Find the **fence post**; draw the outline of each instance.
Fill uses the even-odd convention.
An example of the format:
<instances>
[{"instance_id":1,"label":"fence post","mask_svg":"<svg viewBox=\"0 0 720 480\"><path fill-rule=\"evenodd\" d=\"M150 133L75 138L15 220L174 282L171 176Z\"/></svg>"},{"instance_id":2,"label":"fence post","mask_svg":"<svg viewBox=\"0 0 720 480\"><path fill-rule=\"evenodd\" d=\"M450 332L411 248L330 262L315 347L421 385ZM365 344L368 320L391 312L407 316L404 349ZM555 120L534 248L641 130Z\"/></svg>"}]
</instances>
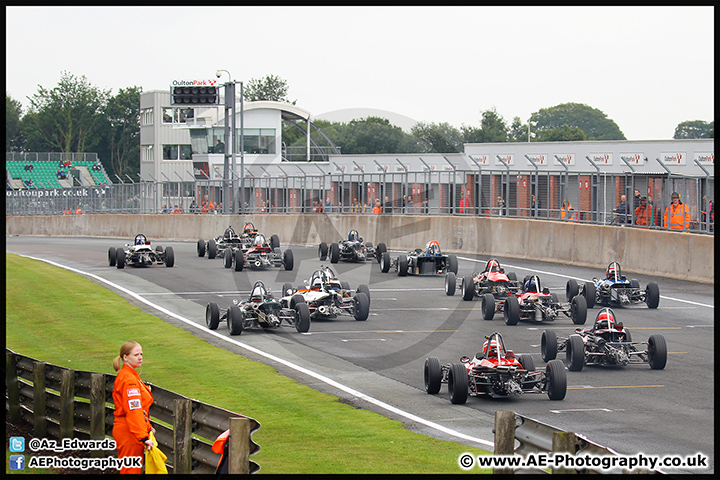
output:
<instances>
[{"instance_id":1,"label":"fence post","mask_svg":"<svg viewBox=\"0 0 720 480\"><path fill-rule=\"evenodd\" d=\"M17 358L15 354L11 352L6 352L6 382L10 420L13 423L18 423L22 420L20 408L20 398L17 371Z\"/></svg>"},{"instance_id":2,"label":"fence post","mask_svg":"<svg viewBox=\"0 0 720 480\"><path fill-rule=\"evenodd\" d=\"M33 402L34 420L34 437L43 438L47 437L47 427L46 392L46 379L45 375L46 369L46 362L34 362L33 367L34 381L33 392L34 398Z\"/></svg>"},{"instance_id":3,"label":"fence post","mask_svg":"<svg viewBox=\"0 0 720 480\"><path fill-rule=\"evenodd\" d=\"M105 375L101 373L91 373L90 409L90 438L96 440L101 440L105 438L105 387L106 389ZM91 457L105 457L105 452L99 450L91 450Z\"/></svg>"},{"instance_id":4,"label":"fence post","mask_svg":"<svg viewBox=\"0 0 720 480\"><path fill-rule=\"evenodd\" d=\"M192 420L191 416L192 412L192 403L190 399L173 399L174 417L173 434L174 450L173 474L190 474L192 470Z\"/></svg>"},{"instance_id":5,"label":"fence post","mask_svg":"<svg viewBox=\"0 0 720 480\"><path fill-rule=\"evenodd\" d=\"M494 440L494 455L514 455L515 428L515 412L511 411L495 411L495 417ZM512 468L499 468L497 467L493 469L493 474L509 474L513 473Z\"/></svg>"},{"instance_id":6,"label":"fence post","mask_svg":"<svg viewBox=\"0 0 720 480\"><path fill-rule=\"evenodd\" d=\"M576 447L577 439L575 433L571 432L566 432L553 432L552 445L553 453L566 452L574 456L576 452ZM552 474L572 474L576 473L575 468L563 467L552 467Z\"/></svg>"},{"instance_id":7,"label":"fence post","mask_svg":"<svg viewBox=\"0 0 720 480\"><path fill-rule=\"evenodd\" d=\"M230 429L228 455L228 474L249 474L249 461L250 425L249 418L233 417L230 420Z\"/></svg>"},{"instance_id":8,"label":"fence post","mask_svg":"<svg viewBox=\"0 0 720 480\"><path fill-rule=\"evenodd\" d=\"M60 438L72 438L74 427L74 414L75 370L64 369L62 372L60 398L60 420L59 424L60 430Z\"/></svg>"}]
</instances>

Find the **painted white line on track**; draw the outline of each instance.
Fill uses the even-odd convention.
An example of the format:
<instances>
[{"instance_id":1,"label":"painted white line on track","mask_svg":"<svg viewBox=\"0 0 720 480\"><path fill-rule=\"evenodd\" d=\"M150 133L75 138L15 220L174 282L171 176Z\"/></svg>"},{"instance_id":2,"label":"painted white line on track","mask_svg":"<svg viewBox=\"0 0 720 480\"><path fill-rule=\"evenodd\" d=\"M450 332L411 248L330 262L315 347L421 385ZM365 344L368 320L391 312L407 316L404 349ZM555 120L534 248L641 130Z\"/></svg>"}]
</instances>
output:
<instances>
[{"instance_id":1,"label":"painted white line on track","mask_svg":"<svg viewBox=\"0 0 720 480\"><path fill-rule=\"evenodd\" d=\"M452 436L488 447L494 448L494 442L485 440L458 432L439 424L417 416L374 398L320 374L273 355L210 330L194 322L149 301L138 294L99 276L89 273L45 259L24 255L19 255L24 257L44 262L49 264L96 280L106 284L163 313L205 333L278 363L323 382L344 392L409 420L426 426Z\"/></svg>"}]
</instances>

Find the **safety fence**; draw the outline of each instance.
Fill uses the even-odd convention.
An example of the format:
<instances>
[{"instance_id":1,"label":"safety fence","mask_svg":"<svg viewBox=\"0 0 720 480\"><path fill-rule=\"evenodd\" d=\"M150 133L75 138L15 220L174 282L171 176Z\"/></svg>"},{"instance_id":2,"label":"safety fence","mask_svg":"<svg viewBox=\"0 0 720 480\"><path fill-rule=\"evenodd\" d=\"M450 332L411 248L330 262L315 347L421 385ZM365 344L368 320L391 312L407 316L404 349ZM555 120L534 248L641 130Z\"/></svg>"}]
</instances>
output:
<instances>
[{"instance_id":1,"label":"safety fence","mask_svg":"<svg viewBox=\"0 0 720 480\"><path fill-rule=\"evenodd\" d=\"M26 422L34 427L33 436L37 438L100 440L111 437L114 420L114 408L112 394L115 375L78 371L42 362L16 353L6 347L6 407L13 423ZM261 449L252 439L252 435L261 425L254 419L183 396L152 384L154 402L150 409L151 423L156 430L156 439L162 452L166 454L168 472L178 474L213 474L221 457L212 451L212 445L217 436L230 428L229 452L236 452L228 458L229 473L257 473L261 467L248 457ZM116 456L116 450L95 450L90 453L96 457Z\"/></svg>"}]
</instances>

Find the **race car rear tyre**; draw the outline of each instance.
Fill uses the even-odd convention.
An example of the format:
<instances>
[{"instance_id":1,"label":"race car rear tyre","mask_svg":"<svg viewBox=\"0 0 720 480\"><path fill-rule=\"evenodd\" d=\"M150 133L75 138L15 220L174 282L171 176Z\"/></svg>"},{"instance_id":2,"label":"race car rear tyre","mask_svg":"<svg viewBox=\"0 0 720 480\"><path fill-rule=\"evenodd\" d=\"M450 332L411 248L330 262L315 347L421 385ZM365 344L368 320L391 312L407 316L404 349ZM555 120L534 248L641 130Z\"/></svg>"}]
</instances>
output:
<instances>
[{"instance_id":1,"label":"race car rear tyre","mask_svg":"<svg viewBox=\"0 0 720 480\"><path fill-rule=\"evenodd\" d=\"M456 275L452 272L448 272L445 277L445 292L447 296L453 296L455 292L456 288Z\"/></svg>"},{"instance_id":2,"label":"race car rear tyre","mask_svg":"<svg viewBox=\"0 0 720 480\"><path fill-rule=\"evenodd\" d=\"M383 252L380 256L379 262L381 270L382 273L386 273L389 271L391 264L391 260L390 256L388 252Z\"/></svg>"},{"instance_id":3,"label":"race car rear tyre","mask_svg":"<svg viewBox=\"0 0 720 480\"><path fill-rule=\"evenodd\" d=\"M227 320L228 332L232 335L238 335L242 334L244 327L244 315L241 309L236 305L231 305L228 311Z\"/></svg>"},{"instance_id":4,"label":"race car rear tyre","mask_svg":"<svg viewBox=\"0 0 720 480\"><path fill-rule=\"evenodd\" d=\"M594 283L590 282L585 282L584 286L583 293L586 299L587 304L587 308L593 308L595 304L596 296L596 288Z\"/></svg>"},{"instance_id":5,"label":"race car rear tyre","mask_svg":"<svg viewBox=\"0 0 720 480\"><path fill-rule=\"evenodd\" d=\"M279 236L275 234L272 234L270 238L270 245L272 249L281 247L280 246L280 243Z\"/></svg>"},{"instance_id":6,"label":"race car rear tyre","mask_svg":"<svg viewBox=\"0 0 720 480\"><path fill-rule=\"evenodd\" d=\"M579 287L577 281L573 279L568 279L566 286L566 301L570 302L579 292Z\"/></svg>"},{"instance_id":7,"label":"race car rear tyre","mask_svg":"<svg viewBox=\"0 0 720 480\"><path fill-rule=\"evenodd\" d=\"M572 320L574 324L579 325L585 324L587 317L587 303L585 297L581 295L577 295L572 299L571 306L571 312Z\"/></svg>"},{"instance_id":8,"label":"race car rear tyre","mask_svg":"<svg viewBox=\"0 0 720 480\"><path fill-rule=\"evenodd\" d=\"M506 274L508 280L512 282L517 281L517 277L515 272L510 272Z\"/></svg>"},{"instance_id":9,"label":"race car rear tyre","mask_svg":"<svg viewBox=\"0 0 720 480\"><path fill-rule=\"evenodd\" d=\"M424 368L424 379L425 389L428 394L438 394L441 388L442 376L442 370L438 358L434 357L429 357L425 359Z\"/></svg>"},{"instance_id":10,"label":"race car rear tyre","mask_svg":"<svg viewBox=\"0 0 720 480\"><path fill-rule=\"evenodd\" d=\"M285 271L289 271L293 270L294 266L294 258L292 250L288 249L286 249L283 254L283 263Z\"/></svg>"},{"instance_id":11,"label":"race car rear tyre","mask_svg":"<svg viewBox=\"0 0 720 480\"><path fill-rule=\"evenodd\" d=\"M206 244L204 240L200 238L197 243L197 249L198 257L204 257L206 249Z\"/></svg>"},{"instance_id":12,"label":"race car rear tyre","mask_svg":"<svg viewBox=\"0 0 720 480\"><path fill-rule=\"evenodd\" d=\"M646 288L645 302L649 308L654 309L658 308L660 296L659 293L659 286L654 282L649 282Z\"/></svg>"},{"instance_id":13,"label":"race car rear tyre","mask_svg":"<svg viewBox=\"0 0 720 480\"><path fill-rule=\"evenodd\" d=\"M216 257L218 252L217 245L216 241L214 239L210 239L207 246L208 259L213 259Z\"/></svg>"},{"instance_id":14,"label":"race car rear tyre","mask_svg":"<svg viewBox=\"0 0 720 480\"><path fill-rule=\"evenodd\" d=\"M466 403L468 395L468 373L463 363L454 363L450 365L450 369L448 373L448 387L451 404L462 404Z\"/></svg>"},{"instance_id":15,"label":"race car rear tyre","mask_svg":"<svg viewBox=\"0 0 720 480\"><path fill-rule=\"evenodd\" d=\"M553 360L557 357L557 352L558 348L557 343L557 334L552 330L544 330L541 337L541 353L543 361L547 362Z\"/></svg>"},{"instance_id":16,"label":"race car rear tyre","mask_svg":"<svg viewBox=\"0 0 720 480\"><path fill-rule=\"evenodd\" d=\"M462 295L463 301L473 301L475 294L475 287L473 277L471 274L464 276L461 285Z\"/></svg>"},{"instance_id":17,"label":"race car rear tyre","mask_svg":"<svg viewBox=\"0 0 720 480\"><path fill-rule=\"evenodd\" d=\"M116 265L116 251L115 247L110 247L108 251L108 262L111 267Z\"/></svg>"},{"instance_id":18,"label":"race car rear tyre","mask_svg":"<svg viewBox=\"0 0 720 480\"><path fill-rule=\"evenodd\" d=\"M332 243L329 247L329 252L330 262L334 264L339 262L340 256L340 251L339 244L337 243Z\"/></svg>"},{"instance_id":19,"label":"race car rear tyre","mask_svg":"<svg viewBox=\"0 0 720 480\"><path fill-rule=\"evenodd\" d=\"M218 328L219 322L219 309L217 304L211 301L206 307L206 325L210 330L214 330Z\"/></svg>"},{"instance_id":20,"label":"race car rear tyre","mask_svg":"<svg viewBox=\"0 0 720 480\"><path fill-rule=\"evenodd\" d=\"M234 259L235 266L234 270L237 271L242 271L244 267L244 255L241 249L235 250Z\"/></svg>"},{"instance_id":21,"label":"race car rear tyre","mask_svg":"<svg viewBox=\"0 0 720 480\"><path fill-rule=\"evenodd\" d=\"M648 361L651 369L657 370L664 369L667 359L667 347L665 339L661 334L653 334L649 337L648 344Z\"/></svg>"},{"instance_id":22,"label":"race car rear tyre","mask_svg":"<svg viewBox=\"0 0 720 480\"><path fill-rule=\"evenodd\" d=\"M569 336L566 349L566 358L568 365L568 369L571 371L582 371L584 364L584 344L582 338L578 335L574 334Z\"/></svg>"},{"instance_id":23,"label":"race car rear tyre","mask_svg":"<svg viewBox=\"0 0 720 480\"><path fill-rule=\"evenodd\" d=\"M165 256L165 266L168 267L173 267L174 265L175 258L174 257L174 251L173 247L169 246L164 250Z\"/></svg>"},{"instance_id":24,"label":"race car rear tyre","mask_svg":"<svg viewBox=\"0 0 720 480\"><path fill-rule=\"evenodd\" d=\"M124 249L121 247L116 250L116 254L115 258L116 262L116 267L119 269L123 269L125 265L125 262L126 258Z\"/></svg>"},{"instance_id":25,"label":"race car rear tyre","mask_svg":"<svg viewBox=\"0 0 720 480\"><path fill-rule=\"evenodd\" d=\"M296 305L300 304L301 303L306 303L305 299L301 294L296 294L291 297L291 298L289 302L289 308L294 309L295 309Z\"/></svg>"},{"instance_id":26,"label":"race car rear tyre","mask_svg":"<svg viewBox=\"0 0 720 480\"><path fill-rule=\"evenodd\" d=\"M223 259L224 267L226 268L230 268L232 267L233 259L233 253L231 248L227 248L224 250Z\"/></svg>"},{"instance_id":27,"label":"race car rear tyre","mask_svg":"<svg viewBox=\"0 0 720 480\"><path fill-rule=\"evenodd\" d=\"M328 252L328 246L326 242L321 242L318 249L318 256L320 261L326 261Z\"/></svg>"},{"instance_id":28,"label":"race car rear tyre","mask_svg":"<svg viewBox=\"0 0 720 480\"><path fill-rule=\"evenodd\" d=\"M517 324L520 318L520 311L519 302L516 296L512 295L508 296L504 303L504 313L505 323L512 326Z\"/></svg>"},{"instance_id":29,"label":"race car rear tyre","mask_svg":"<svg viewBox=\"0 0 720 480\"><path fill-rule=\"evenodd\" d=\"M449 254L447 257L447 263L448 263L447 267L448 271L452 272L456 274L457 274L458 270L458 260L455 254Z\"/></svg>"},{"instance_id":30,"label":"race car rear tyre","mask_svg":"<svg viewBox=\"0 0 720 480\"><path fill-rule=\"evenodd\" d=\"M357 288L357 292L365 293L367 296L370 303L371 303L370 291L368 286L364 284L360 284Z\"/></svg>"},{"instance_id":31,"label":"race car rear tyre","mask_svg":"<svg viewBox=\"0 0 720 480\"><path fill-rule=\"evenodd\" d=\"M379 243L376 248L376 258L378 262L379 264L383 255L387 250L385 243Z\"/></svg>"},{"instance_id":32,"label":"race car rear tyre","mask_svg":"<svg viewBox=\"0 0 720 480\"><path fill-rule=\"evenodd\" d=\"M291 294L293 289L293 285L289 282L285 282L283 285L281 295L279 296L287 296Z\"/></svg>"},{"instance_id":33,"label":"race car rear tyre","mask_svg":"<svg viewBox=\"0 0 720 480\"><path fill-rule=\"evenodd\" d=\"M525 370L532 371L536 370L535 369L533 357L529 354L520 354L517 358L519 362Z\"/></svg>"},{"instance_id":34,"label":"race car rear tyre","mask_svg":"<svg viewBox=\"0 0 720 480\"><path fill-rule=\"evenodd\" d=\"M155 250L157 253L161 253L165 250L164 249L163 247L158 245Z\"/></svg>"},{"instance_id":35,"label":"race car rear tyre","mask_svg":"<svg viewBox=\"0 0 720 480\"><path fill-rule=\"evenodd\" d=\"M640 284L638 279L631 279L630 284L633 289L638 289L640 288Z\"/></svg>"},{"instance_id":36,"label":"race car rear tyre","mask_svg":"<svg viewBox=\"0 0 720 480\"><path fill-rule=\"evenodd\" d=\"M567 390L567 375L563 363L559 360L555 359L548 362L546 366L546 382L547 394L550 400L562 400L565 398Z\"/></svg>"},{"instance_id":37,"label":"race car rear tyre","mask_svg":"<svg viewBox=\"0 0 720 480\"><path fill-rule=\"evenodd\" d=\"M355 309L354 316L357 321L366 321L369 315L370 300L365 293L360 292L355 295L354 299Z\"/></svg>"},{"instance_id":38,"label":"race car rear tyre","mask_svg":"<svg viewBox=\"0 0 720 480\"><path fill-rule=\"evenodd\" d=\"M306 303L298 303L295 305L296 315L296 321L295 325L296 329L299 333L307 333L309 330L311 321L309 309Z\"/></svg>"},{"instance_id":39,"label":"race car rear tyre","mask_svg":"<svg viewBox=\"0 0 720 480\"><path fill-rule=\"evenodd\" d=\"M632 337L629 329L625 328L624 329L625 336L625 340L626 342L630 342L632 341Z\"/></svg>"},{"instance_id":40,"label":"race car rear tyre","mask_svg":"<svg viewBox=\"0 0 720 480\"><path fill-rule=\"evenodd\" d=\"M341 281L340 284L341 284L341 288L346 291L349 290L350 290L349 282L345 281Z\"/></svg>"},{"instance_id":41,"label":"race car rear tyre","mask_svg":"<svg viewBox=\"0 0 720 480\"><path fill-rule=\"evenodd\" d=\"M484 320L492 320L494 317L496 309L495 302L495 296L491 293L487 293L483 295L482 302L482 314Z\"/></svg>"},{"instance_id":42,"label":"race car rear tyre","mask_svg":"<svg viewBox=\"0 0 720 480\"><path fill-rule=\"evenodd\" d=\"M400 255L398 259L398 276L406 276L408 272L408 260L406 255Z\"/></svg>"}]
</instances>

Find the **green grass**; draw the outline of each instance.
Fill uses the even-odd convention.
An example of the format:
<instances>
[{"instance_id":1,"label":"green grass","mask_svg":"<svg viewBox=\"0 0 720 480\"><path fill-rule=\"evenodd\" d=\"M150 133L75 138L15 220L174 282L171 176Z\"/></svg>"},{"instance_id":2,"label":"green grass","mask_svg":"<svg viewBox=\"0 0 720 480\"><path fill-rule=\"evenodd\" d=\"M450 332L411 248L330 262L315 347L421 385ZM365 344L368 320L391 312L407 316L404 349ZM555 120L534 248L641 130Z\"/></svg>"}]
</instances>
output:
<instances>
[{"instance_id":1,"label":"green grass","mask_svg":"<svg viewBox=\"0 0 720 480\"><path fill-rule=\"evenodd\" d=\"M81 276L41 262L6 253L6 345L21 354L54 364L78 370L115 374L111 364L123 342L134 339L142 345L145 358L140 374L144 380L192 398L255 418L262 425L252 438L262 449L251 458L261 466L261 473L465 473L457 465L458 457L465 451L479 456L490 452L449 441L442 441L406 430L401 423L367 410L358 409L338 401L337 397L319 392L281 375L273 368L214 346L184 330L144 312L121 297ZM470 473L481 473L480 469L471 469Z\"/></svg>"}]
</instances>

